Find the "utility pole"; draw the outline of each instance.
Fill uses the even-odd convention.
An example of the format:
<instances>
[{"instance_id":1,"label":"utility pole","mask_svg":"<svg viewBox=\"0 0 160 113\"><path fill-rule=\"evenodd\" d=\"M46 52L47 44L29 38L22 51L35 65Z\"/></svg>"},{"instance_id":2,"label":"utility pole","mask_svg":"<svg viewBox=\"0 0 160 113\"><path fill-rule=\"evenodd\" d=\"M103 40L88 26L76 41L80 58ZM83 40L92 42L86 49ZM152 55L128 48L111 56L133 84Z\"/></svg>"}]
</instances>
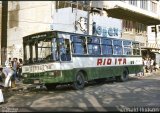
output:
<instances>
[{"instance_id":1,"label":"utility pole","mask_svg":"<svg viewBox=\"0 0 160 113\"><path fill-rule=\"evenodd\" d=\"M4 65L7 55L7 28L8 14L8 1L2 1L2 12L1 27L1 63L4 67Z\"/></svg>"},{"instance_id":2,"label":"utility pole","mask_svg":"<svg viewBox=\"0 0 160 113\"><path fill-rule=\"evenodd\" d=\"M88 10L87 15L87 33L89 36L90 24L90 13L91 1L87 1L90 3L88 3L87 12Z\"/></svg>"}]
</instances>

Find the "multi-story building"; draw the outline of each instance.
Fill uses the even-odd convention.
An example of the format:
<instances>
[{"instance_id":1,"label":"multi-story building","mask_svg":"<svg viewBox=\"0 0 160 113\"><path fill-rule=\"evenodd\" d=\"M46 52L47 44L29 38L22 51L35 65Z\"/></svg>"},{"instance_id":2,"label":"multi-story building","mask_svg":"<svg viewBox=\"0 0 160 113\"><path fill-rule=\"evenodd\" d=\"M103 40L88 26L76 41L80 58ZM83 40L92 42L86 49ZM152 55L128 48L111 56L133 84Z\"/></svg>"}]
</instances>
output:
<instances>
[{"instance_id":1,"label":"multi-story building","mask_svg":"<svg viewBox=\"0 0 160 113\"><path fill-rule=\"evenodd\" d=\"M94 1L94 7L95 7L99 10L101 10L106 11L109 17L112 16L110 17L118 18L122 20L122 36L121 38L129 39L138 41L142 43L142 49L143 47L142 53L143 57L150 57L157 60L155 61L160 64L160 59L159 61L160 55L159 56L160 51L160 47L158 46L159 40L159 28L160 27L156 26L160 24L160 4L159 0L121 0L119 1L97 1L99 2ZM152 26L153 27L148 27L148 26ZM152 30L152 33L149 32Z\"/></svg>"},{"instance_id":2,"label":"multi-story building","mask_svg":"<svg viewBox=\"0 0 160 113\"><path fill-rule=\"evenodd\" d=\"M14 57L21 58L23 57L22 44L22 37L33 33L50 30L59 30L71 32L82 33L87 33L91 35L99 35L111 37L122 38L139 41L143 44L144 51L148 50L147 46L149 42L147 31L147 26L151 25L153 26L160 24L160 5L158 0L149 0L151 1L145 0L140 1L138 0L127 0L115 1L110 1L53 1L8 1L8 15L7 42L7 54L6 52L7 57ZM92 27L95 27L97 33L96 34ZM156 31L155 36L157 40L157 36L158 36ZM145 52L144 53L145 56Z\"/></svg>"},{"instance_id":3,"label":"multi-story building","mask_svg":"<svg viewBox=\"0 0 160 113\"><path fill-rule=\"evenodd\" d=\"M148 26L147 29L147 33L148 39L147 37L148 41L146 42L148 42L146 46L146 48L150 49L151 52L155 54L156 61L160 66L160 25L155 25L157 26L153 25L155 26Z\"/></svg>"}]
</instances>

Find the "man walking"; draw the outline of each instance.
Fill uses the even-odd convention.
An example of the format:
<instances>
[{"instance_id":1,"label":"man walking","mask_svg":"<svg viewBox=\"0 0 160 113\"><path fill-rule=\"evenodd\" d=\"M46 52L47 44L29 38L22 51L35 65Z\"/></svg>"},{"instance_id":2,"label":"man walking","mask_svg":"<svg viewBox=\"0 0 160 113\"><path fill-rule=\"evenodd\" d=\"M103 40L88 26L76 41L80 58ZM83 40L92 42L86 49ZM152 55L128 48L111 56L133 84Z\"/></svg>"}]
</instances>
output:
<instances>
[{"instance_id":1,"label":"man walking","mask_svg":"<svg viewBox=\"0 0 160 113\"><path fill-rule=\"evenodd\" d=\"M13 72L12 68L11 63L6 63L6 66L3 70L4 75L5 73L5 82L4 87L9 88L7 87L11 87L11 78L13 74Z\"/></svg>"}]
</instances>

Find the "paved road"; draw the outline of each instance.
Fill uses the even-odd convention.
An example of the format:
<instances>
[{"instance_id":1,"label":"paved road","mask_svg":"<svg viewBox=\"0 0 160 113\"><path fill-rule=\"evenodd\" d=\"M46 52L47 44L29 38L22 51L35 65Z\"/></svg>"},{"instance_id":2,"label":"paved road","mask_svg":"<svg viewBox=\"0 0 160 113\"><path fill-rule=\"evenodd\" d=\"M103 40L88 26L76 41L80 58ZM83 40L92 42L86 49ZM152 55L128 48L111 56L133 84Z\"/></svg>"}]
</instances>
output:
<instances>
[{"instance_id":1,"label":"paved road","mask_svg":"<svg viewBox=\"0 0 160 113\"><path fill-rule=\"evenodd\" d=\"M56 90L52 91L41 90L31 91L23 90L25 91L11 91L6 94L5 92L5 96L7 101L7 103L3 104L1 110L3 111L7 110L12 111L17 111L15 110L22 111L125 111L123 110L129 111L133 111L138 109L142 111L145 109L160 111L160 76L160 71L155 73L151 75L140 78L136 77L131 77L128 81L124 82L116 82L110 81L103 83L99 84L91 83L86 86L83 90L76 90L70 89L72 88L68 86L58 87Z\"/></svg>"}]
</instances>

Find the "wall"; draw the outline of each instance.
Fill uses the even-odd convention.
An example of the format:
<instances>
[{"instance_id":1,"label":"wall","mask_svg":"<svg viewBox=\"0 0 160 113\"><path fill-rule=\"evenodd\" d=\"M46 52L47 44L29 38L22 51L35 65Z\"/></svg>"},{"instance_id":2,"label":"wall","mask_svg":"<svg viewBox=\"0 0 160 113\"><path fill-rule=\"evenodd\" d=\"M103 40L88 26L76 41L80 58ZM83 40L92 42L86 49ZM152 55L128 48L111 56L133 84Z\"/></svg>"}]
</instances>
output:
<instances>
[{"instance_id":1,"label":"wall","mask_svg":"<svg viewBox=\"0 0 160 113\"><path fill-rule=\"evenodd\" d=\"M18 52L21 51L22 45L22 37L26 36L27 35L32 34L37 32L46 31L50 30L50 26L52 22L52 11L54 11L54 1L32 1L9 1L9 5L8 22L8 43L7 41L8 48L8 52L7 56L10 57L22 57L21 53Z\"/></svg>"},{"instance_id":2,"label":"wall","mask_svg":"<svg viewBox=\"0 0 160 113\"><path fill-rule=\"evenodd\" d=\"M88 12L80 10L74 9L73 8L73 12L71 7L67 7L69 8L58 9L58 11L53 13L53 19L52 30L62 30L68 32L78 33L83 34L87 34L87 30ZM92 27L93 27L93 22L95 23L94 25L97 25L94 27L96 27L95 31L97 36L102 36L114 38L120 38L121 36L122 26L122 22L121 20L109 17L92 14L90 14L90 17L89 22L90 20L89 27L89 34L92 35L93 35L93 31ZM83 18L82 20L80 19Z\"/></svg>"},{"instance_id":3,"label":"wall","mask_svg":"<svg viewBox=\"0 0 160 113\"><path fill-rule=\"evenodd\" d=\"M154 26L148 26L147 28L148 42L152 43L156 43L155 36L155 32L151 32L151 27L156 27ZM159 25L156 26L157 32L157 40L160 45L160 33L158 27L159 26L160 26L160 25Z\"/></svg>"}]
</instances>

